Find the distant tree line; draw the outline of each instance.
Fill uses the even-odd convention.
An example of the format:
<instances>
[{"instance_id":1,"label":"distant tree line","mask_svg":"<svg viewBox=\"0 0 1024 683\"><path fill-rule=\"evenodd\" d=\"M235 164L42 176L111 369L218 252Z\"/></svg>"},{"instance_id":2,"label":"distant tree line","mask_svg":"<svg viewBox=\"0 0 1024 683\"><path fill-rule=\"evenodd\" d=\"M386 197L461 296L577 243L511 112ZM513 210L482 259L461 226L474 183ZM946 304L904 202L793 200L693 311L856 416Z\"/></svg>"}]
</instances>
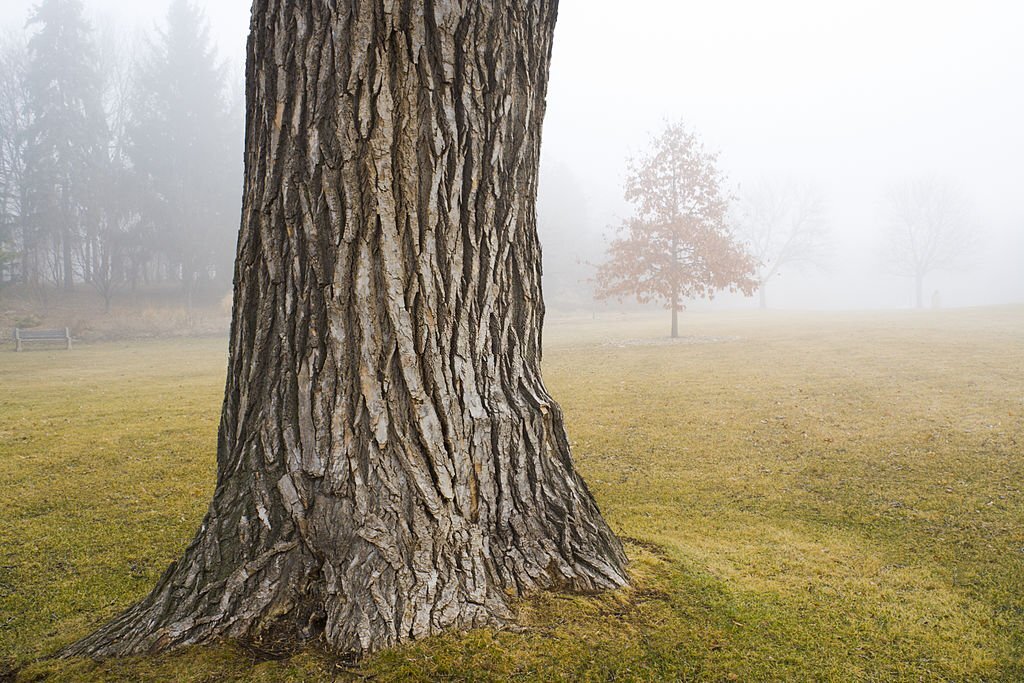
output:
<instances>
[{"instance_id":1,"label":"distant tree line","mask_svg":"<svg viewBox=\"0 0 1024 683\"><path fill-rule=\"evenodd\" d=\"M241 194L242 107L227 87L226 67L218 62L202 12L185 0L171 0L165 24L133 51L111 36L103 40L86 19L81 0L43 0L30 12L24 33L12 32L0 37L0 282L43 288L92 286L109 306L116 291L146 283L177 283L189 309L196 289L205 284L230 285Z\"/></svg>"}]
</instances>

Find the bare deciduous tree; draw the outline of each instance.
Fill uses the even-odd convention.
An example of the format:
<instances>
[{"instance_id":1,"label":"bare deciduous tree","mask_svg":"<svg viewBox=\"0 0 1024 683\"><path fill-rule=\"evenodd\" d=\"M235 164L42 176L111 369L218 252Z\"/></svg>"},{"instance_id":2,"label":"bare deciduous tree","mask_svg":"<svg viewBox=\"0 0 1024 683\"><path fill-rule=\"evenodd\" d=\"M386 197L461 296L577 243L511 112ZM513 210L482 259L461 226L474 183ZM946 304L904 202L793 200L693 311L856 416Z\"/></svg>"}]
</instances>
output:
<instances>
[{"instance_id":1,"label":"bare deciduous tree","mask_svg":"<svg viewBox=\"0 0 1024 683\"><path fill-rule=\"evenodd\" d=\"M25 240L24 202L26 189L24 159L24 147L28 124L23 83L28 59L26 43L18 33L5 31L0 34L0 285L15 277L13 271L17 254ZM21 270L23 275L25 264L21 263Z\"/></svg>"},{"instance_id":2,"label":"bare deciduous tree","mask_svg":"<svg viewBox=\"0 0 1024 683\"><path fill-rule=\"evenodd\" d=\"M97 190L88 208L92 218L81 246L80 260L88 282L103 298L105 312L110 312L113 295L126 283L125 268L129 249L140 221L134 195L128 188L138 190L127 154L130 101L135 84L128 45L121 36L107 28L101 32L99 60L103 86L103 101L109 133L106 150L96 175Z\"/></svg>"},{"instance_id":3,"label":"bare deciduous tree","mask_svg":"<svg viewBox=\"0 0 1024 683\"><path fill-rule=\"evenodd\" d=\"M248 54L246 175L227 383L218 443L218 480L214 498L197 536L148 597L66 653L99 656L148 652L219 638L241 639L270 649L312 642L341 651L369 651L450 628L501 624L509 617L508 598L545 587L590 591L624 585L625 556L573 465L560 411L540 376L542 304L535 210L540 140L556 0L414 3L415 10L380 0L353 4L255 0Z\"/></svg>"},{"instance_id":4,"label":"bare deciduous tree","mask_svg":"<svg viewBox=\"0 0 1024 683\"><path fill-rule=\"evenodd\" d=\"M924 307L923 290L924 278L933 271L959 267L968 258L976 239L968 206L965 200L955 188L932 179L907 182L889 189L883 197L882 204L885 233L883 260L888 270L894 274L914 278L916 308Z\"/></svg>"},{"instance_id":5,"label":"bare deciduous tree","mask_svg":"<svg viewBox=\"0 0 1024 683\"><path fill-rule=\"evenodd\" d=\"M609 249L609 260L598 268L596 295L600 298L635 296L641 303L657 299L666 302L672 313L671 335L678 338L678 315L684 298L712 298L717 291L724 289L752 294L756 284L753 277L755 262L732 234L727 219L731 199L724 189L724 179L717 165L717 154L706 151L698 137L681 123L671 123L653 142L650 152L629 162L625 198L634 205L634 215L622 225L623 235L612 240Z\"/></svg>"},{"instance_id":6,"label":"bare deciduous tree","mask_svg":"<svg viewBox=\"0 0 1024 683\"><path fill-rule=\"evenodd\" d=\"M769 282L786 267L803 268L823 265L827 257L829 238L823 202L817 190L810 186L798 186L794 184L774 184L764 181L743 190L737 212L736 222L739 235L747 240L750 252L758 264L757 277L761 309L767 308L767 290Z\"/></svg>"}]
</instances>

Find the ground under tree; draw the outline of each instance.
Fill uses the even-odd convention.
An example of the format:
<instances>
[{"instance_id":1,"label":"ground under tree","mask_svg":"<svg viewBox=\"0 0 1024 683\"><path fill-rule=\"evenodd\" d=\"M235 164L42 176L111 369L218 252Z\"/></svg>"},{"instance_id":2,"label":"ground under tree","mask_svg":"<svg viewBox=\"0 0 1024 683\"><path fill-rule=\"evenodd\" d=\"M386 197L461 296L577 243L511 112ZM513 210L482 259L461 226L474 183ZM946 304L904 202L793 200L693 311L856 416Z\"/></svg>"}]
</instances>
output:
<instances>
[{"instance_id":1,"label":"ground under tree","mask_svg":"<svg viewBox=\"0 0 1024 683\"><path fill-rule=\"evenodd\" d=\"M624 555L572 463L560 411L540 380L542 306L535 209L539 149L556 1L509 0L334 3L255 0L248 55L246 177L227 382L218 443L218 478L214 499L195 539L149 596L65 654L102 656L144 653L226 636L271 648L312 642L337 650L372 650L453 627L499 625L509 617L508 598L540 587L590 591L624 585Z\"/></svg>"}]
</instances>

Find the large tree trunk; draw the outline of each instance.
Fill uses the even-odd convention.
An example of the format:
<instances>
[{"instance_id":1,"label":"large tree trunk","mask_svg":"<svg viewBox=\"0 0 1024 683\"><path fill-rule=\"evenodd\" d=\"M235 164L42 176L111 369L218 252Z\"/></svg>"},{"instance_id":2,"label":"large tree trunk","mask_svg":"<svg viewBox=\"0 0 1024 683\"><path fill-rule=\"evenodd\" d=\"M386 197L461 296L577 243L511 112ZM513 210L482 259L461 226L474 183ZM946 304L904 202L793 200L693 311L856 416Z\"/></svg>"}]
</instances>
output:
<instances>
[{"instance_id":1,"label":"large tree trunk","mask_svg":"<svg viewBox=\"0 0 1024 683\"><path fill-rule=\"evenodd\" d=\"M508 599L539 587L591 591L624 585L624 554L573 466L560 411L540 378L542 304L535 204L540 138L556 0L505 0L333 3L256 0L249 43L246 179L227 384L218 444L218 479L214 499L196 538L148 597L65 654L103 656L148 652L227 636L271 648L313 642L341 651L367 651L456 627L500 625L509 617Z\"/></svg>"}]
</instances>

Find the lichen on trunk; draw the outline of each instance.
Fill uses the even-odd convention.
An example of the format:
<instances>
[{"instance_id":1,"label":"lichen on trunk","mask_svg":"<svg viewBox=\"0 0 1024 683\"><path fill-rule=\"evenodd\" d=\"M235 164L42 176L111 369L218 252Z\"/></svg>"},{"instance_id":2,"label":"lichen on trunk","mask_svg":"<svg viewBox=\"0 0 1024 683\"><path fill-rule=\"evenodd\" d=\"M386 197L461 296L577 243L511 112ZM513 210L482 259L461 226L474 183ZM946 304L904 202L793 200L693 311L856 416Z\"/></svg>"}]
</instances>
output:
<instances>
[{"instance_id":1,"label":"lichen on trunk","mask_svg":"<svg viewBox=\"0 0 1024 683\"><path fill-rule=\"evenodd\" d=\"M452 628L502 625L509 617L508 599L542 587L592 591L625 585L624 554L572 464L561 412L541 382L541 279L535 212L540 142L556 0L302 2L255 0L248 51L246 172L228 372L218 443L218 477L215 495L197 536L148 597L64 653L68 655L121 656L229 637L269 648L314 643L338 651L369 651Z\"/></svg>"}]
</instances>

